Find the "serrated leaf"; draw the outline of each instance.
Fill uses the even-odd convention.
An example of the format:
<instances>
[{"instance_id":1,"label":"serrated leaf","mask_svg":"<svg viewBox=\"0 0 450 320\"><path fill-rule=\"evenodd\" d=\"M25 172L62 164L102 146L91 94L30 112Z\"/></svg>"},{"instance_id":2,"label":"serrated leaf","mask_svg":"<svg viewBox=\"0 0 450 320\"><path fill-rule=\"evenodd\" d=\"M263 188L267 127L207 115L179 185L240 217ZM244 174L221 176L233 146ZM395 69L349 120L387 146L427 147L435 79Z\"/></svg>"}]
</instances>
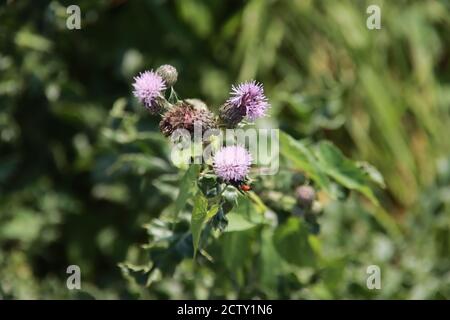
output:
<instances>
[{"instance_id":1,"label":"serrated leaf","mask_svg":"<svg viewBox=\"0 0 450 320\"><path fill-rule=\"evenodd\" d=\"M280 151L283 156L291 161L295 168L304 172L323 189L335 198L334 192L330 184L330 180L317 164L317 160L314 156L313 152L302 143L296 140L286 133L279 131Z\"/></svg>"},{"instance_id":2,"label":"serrated leaf","mask_svg":"<svg viewBox=\"0 0 450 320\"><path fill-rule=\"evenodd\" d=\"M194 258L197 251L203 225L207 215L207 211L208 203L207 199L203 196L201 192L198 192L195 197L194 201L194 205L191 218L191 226L192 238L194 250Z\"/></svg>"},{"instance_id":3,"label":"serrated leaf","mask_svg":"<svg viewBox=\"0 0 450 320\"><path fill-rule=\"evenodd\" d=\"M340 184L348 189L358 191L364 195L375 204L378 205L379 203L369 185L369 181L366 173L351 160L345 157L340 150L328 141L322 141L317 145L316 152L316 156L320 166L326 173Z\"/></svg>"},{"instance_id":4,"label":"serrated leaf","mask_svg":"<svg viewBox=\"0 0 450 320\"><path fill-rule=\"evenodd\" d=\"M286 261L294 265L302 267L307 266L315 266L315 255L308 239L308 231L306 226L302 220L295 217L291 217L284 223L275 230L273 239L275 247L280 256Z\"/></svg>"}]
</instances>

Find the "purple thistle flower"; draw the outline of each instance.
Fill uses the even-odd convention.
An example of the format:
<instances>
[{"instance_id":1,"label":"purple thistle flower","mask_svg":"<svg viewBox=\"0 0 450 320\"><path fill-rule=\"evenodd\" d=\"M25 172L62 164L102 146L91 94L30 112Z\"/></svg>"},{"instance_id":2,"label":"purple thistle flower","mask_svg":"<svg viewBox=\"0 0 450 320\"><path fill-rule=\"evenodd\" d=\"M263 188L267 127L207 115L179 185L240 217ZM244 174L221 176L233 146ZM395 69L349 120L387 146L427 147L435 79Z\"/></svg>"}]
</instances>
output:
<instances>
[{"instance_id":1,"label":"purple thistle flower","mask_svg":"<svg viewBox=\"0 0 450 320\"><path fill-rule=\"evenodd\" d=\"M134 87L133 93L136 98L148 109L153 113L159 112L160 104L156 102L166 88L166 85L162 77L155 72L151 71L144 71L134 78L133 89Z\"/></svg>"},{"instance_id":2,"label":"purple thistle flower","mask_svg":"<svg viewBox=\"0 0 450 320\"><path fill-rule=\"evenodd\" d=\"M236 182L243 181L248 173L252 162L252 158L250 153L246 149L241 146L229 146L221 148L214 156L213 161L213 166L214 170L218 177L227 182L233 181Z\"/></svg>"},{"instance_id":3,"label":"purple thistle flower","mask_svg":"<svg viewBox=\"0 0 450 320\"><path fill-rule=\"evenodd\" d=\"M241 108L239 107L245 106L246 110L246 116L248 120L253 121L258 118L263 117L270 105L264 93L263 85L253 80L253 81L244 82L236 86L232 86L231 96L226 102L230 104L236 108Z\"/></svg>"}]
</instances>

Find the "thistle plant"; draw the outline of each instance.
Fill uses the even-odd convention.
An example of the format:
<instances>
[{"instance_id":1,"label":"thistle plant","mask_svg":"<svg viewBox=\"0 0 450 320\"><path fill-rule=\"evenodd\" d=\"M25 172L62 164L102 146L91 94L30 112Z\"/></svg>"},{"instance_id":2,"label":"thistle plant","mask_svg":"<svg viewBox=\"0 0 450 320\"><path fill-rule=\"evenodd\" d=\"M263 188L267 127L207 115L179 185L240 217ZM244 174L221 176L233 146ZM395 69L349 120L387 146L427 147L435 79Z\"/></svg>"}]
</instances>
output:
<instances>
[{"instance_id":1,"label":"thistle plant","mask_svg":"<svg viewBox=\"0 0 450 320\"><path fill-rule=\"evenodd\" d=\"M252 122L265 115L270 106L267 98L264 93L263 85L254 81L248 81L231 87L230 97L219 109L219 115L214 115L204 104L195 105L187 100L179 100L173 88L178 78L178 71L172 65L162 65L155 71L145 71L135 78L133 95L153 114L161 114L162 118L159 127L162 134L167 137L171 136L176 130L186 130L193 135L196 127L200 129L202 134L206 131L217 127L226 128L234 128L238 126L245 120ZM243 146L236 145L220 148L214 155L212 166L204 168L206 172L211 168L218 181L238 187L247 180L252 162L252 156ZM171 98L174 94L177 100L172 103L164 97L165 90L171 88Z\"/></svg>"},{"instance_id":2,"label":"thistle plant","mask_svg":"<svg viewBox=\"0 0 450 320\"><path fill-rule=\"evenodd\" d=\"M170 210L172 214L152 222L146 226L152 240L148 246L150 261L143 268L150 278L156 268L164 274L172 274L175 267L169 272L162 266L175 266L185 259L200 254L200 260L214 261L214 257L208 251L209 246L221 239L221 234L243 232L250 229L259 230L261 236L258 248L268 245L267 240L285 264L300 266L314 266L319 253L316 246L311 245L310 240L319 233L322 208L330 201L344 201L352 190L361 193L377 207L379 203L371 187L384 185L381 176L375 168L366 163L356 163L344 156L340 150L328 141L317 141L313 143L299 140L280 130L278 134L280 165L278 172L272 175L258 176L258 162L247 146L233 139L223 142L216 136L230 129L247 127L258 119L267 116L271 105L265 93L263 84L251 80L231 86L229 97L217 108L218 112L198 99L180 99L173 88L179 81L179 73L173 66L164 65L153 71L144 71L133 80L133 94L152 116L160 116L159 131L172 142L173 135L180 130L188 134L192 141L211 151L212 156L199 163L193 161L196 155L191 156L186 166L180 166L181 178L175 183L179 191ZM122 263L123 270L128 274L136 268ZM162 227L170 236L160 238ZM202 139L196 139L195 133L201 133ZM239 246L249 246L243 239ZM169 252L161 256L162 247ZM215 130L213 135L208 135L209 130ZM186 230L187 219L190 225Z\"/></svg>"},{"instance_id":3,"label":"thistle plant","mask_svg":"<svg viewBox=\"0 0 450 320\"><path fill-rule=\"evenodd\" d=\"M253 80L232 86L229 97L219 109L217 116L203 103L192 103L191 99L179 100L173 87L178 79L178 71L172 65L162 65L154 71L144 71L134 79L133 88L133 94L152 115L161 114L161 120L159 126L160 131L165 137L170 137L178 130L184 130L191 135L195 133L196 128L203 135L207 130L218 129L235 128L254 121L266 115L270 105L268 100L264 93L263 85ZM211 161L202 163L195 178L200 191L200 196L205 198L207 203L205 207L204 214L213 208L217 211L210 218L213 227L222 230L226 228L228 221L225 215L232 210L237 201L237 194L245 195L251 188L250 183L251 179L250 174L253 159L249 151L243 146L237 144L225 146L219 145L214 148ZM198 247L198 236L194 235L194 248ZM203 146L211 145L211 141L203 139ZM170 87L170 95L166 99L166 91ZM184 190L180 190L180 197ZM200 224L206 222L201 220ZM231 193L234 196L230 199Z\"/></svg>"}]
</instances>

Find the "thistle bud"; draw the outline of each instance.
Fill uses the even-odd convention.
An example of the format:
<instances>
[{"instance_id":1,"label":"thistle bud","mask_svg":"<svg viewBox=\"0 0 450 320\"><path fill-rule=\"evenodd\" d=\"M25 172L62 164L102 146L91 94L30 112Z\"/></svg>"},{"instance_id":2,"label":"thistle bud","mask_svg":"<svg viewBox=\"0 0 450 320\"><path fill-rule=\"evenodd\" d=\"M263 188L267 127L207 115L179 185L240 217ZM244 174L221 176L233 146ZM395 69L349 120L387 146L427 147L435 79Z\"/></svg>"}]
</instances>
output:
<instances>
[{"instance_id":1,"label":"thistle bud","mask_svg":"<svg viewBox=\"0 0 450 320\"><path fill-rule=\"evenodd\" d=\"M242 120L246 115L246 109L245 105L241 105L236 107L231 104L227 103L226 103L220 107L219 112L219 118L222 123L226 125L227 128L235 128L238 123L242 121Z\"/></svg>"},{"instance_id":2,"label":"thistle bud","mask_svg":"<svg viewBox=\"0 0 450 320\"><path fill-rule=\"evenodd\" d=\"M295 192L298 203L298 204L304 208L311 208L312 204L315 199L315 192L314 188L310 186L305 185L297 188Z\"/></svg>"},{"instance_id":3,"label":"thistle bud","mask_svg":"<svg viewBox=\"0 0 450 320\"><path fill-rule=\"evenodd\" d=\"M157 74L160 75L168 87L172 87L177 81L178 75L178 73L175 67L174 67L170 65L167 64L160 66L156 71Z\"/></svg>"},{"instance_id":4,"label":"thistle bud","mask_svg":"<svg viewBox=\"0 0 450 320\"><path fill-rule=\"evenodd\" d=\"M185 101L182 101L164 114L159 126L162 133L167 137L171 135L176 129L183 129L187 130L193 135L195 126L201 126L202 135L208 129L216 128L216 124L214 114L206 108L197 108Z\"/></svg>"}]
</instances>

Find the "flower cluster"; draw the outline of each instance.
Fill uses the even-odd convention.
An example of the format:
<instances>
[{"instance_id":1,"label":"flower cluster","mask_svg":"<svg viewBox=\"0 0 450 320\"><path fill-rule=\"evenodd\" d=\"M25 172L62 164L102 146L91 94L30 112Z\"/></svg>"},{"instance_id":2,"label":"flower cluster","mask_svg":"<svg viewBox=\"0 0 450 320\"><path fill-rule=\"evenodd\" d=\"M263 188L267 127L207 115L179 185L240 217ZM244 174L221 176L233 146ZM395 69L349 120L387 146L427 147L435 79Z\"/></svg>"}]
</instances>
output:
<instances>
[{"instance_id":1,"label":"flower cluster","mask_svg":"<svg viewBox=\"0 0 450 320\"><path fill-rule=\"evenodd\" d=\"M159 126L161 133L168 138L178 129L184 129L191 133L199 126L203 133L207 130L215 128L234 128L245 120L251 122L266 115L268 109L270 105L265 95L263 85L254 81L248 81L231 87L230 96L220 108L218 116L214 115L203 103L196 105L187 100L178 100L173 87L178 78L178 72L172 65L162 65L155 71L144 71L134 78L133 89L134 96L153 114L162 114L162 119ZM242 146L228 146L220 148L214 155L212 168L217 177L223 182L238 185L246 181L252 162L252 158L249 152ZM170 97L165 99L165 90L170 88Z\"/></svg>"}]
</instances>

